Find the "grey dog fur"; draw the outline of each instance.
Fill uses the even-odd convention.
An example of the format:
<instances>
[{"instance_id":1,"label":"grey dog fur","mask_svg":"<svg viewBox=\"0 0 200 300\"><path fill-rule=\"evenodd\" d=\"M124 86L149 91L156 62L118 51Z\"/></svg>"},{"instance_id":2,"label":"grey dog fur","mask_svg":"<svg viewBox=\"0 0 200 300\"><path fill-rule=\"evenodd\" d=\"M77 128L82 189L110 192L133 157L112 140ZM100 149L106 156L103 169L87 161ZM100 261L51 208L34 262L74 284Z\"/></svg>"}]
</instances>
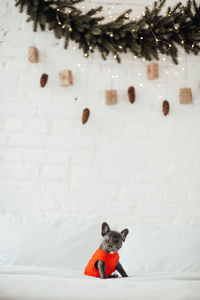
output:
<instances>
[{"instance_id":1,"label":"grey dog fur","mask_svg":"<svg viewBox=\"0 0 200 300\"><path fill-rule=\"evenodd\" d=\"M125 241L127 234L128 236L129 230L125 229L120 232L115 231L111 231L111 230L109 226L106 222L102 223L102 232L103 240L99 248L108 253L116 253L121 248L123 243ZM98 269L100 273L100 277L103 279L107 278L105 271L106 265L102 260L98 260L95 265L97 269ZM116 265L116 270L120 273L122 277L128 277L127 273L125 271L122 266L120 262ZM115 278L119 276L117 274L109 276L112 278Z\"/></svg>"}]
</instances>

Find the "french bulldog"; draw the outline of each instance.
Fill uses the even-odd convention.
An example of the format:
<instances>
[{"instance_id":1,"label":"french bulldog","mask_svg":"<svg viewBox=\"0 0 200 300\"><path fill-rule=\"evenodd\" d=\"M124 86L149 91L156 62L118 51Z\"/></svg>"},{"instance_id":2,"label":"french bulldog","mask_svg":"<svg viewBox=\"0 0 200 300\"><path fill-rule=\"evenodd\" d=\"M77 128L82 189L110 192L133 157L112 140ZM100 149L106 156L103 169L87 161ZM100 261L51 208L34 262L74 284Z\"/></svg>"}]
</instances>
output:
<instances>
[{"instance_id":1,"label":"french bulldog","mask_svg":"<svg viewBox=\"0 0 200 300\"><path fill-rule=\"evenodd\" d=\"M90 260L85 270L85 274L90 276L99 277L103 279L108 278L117 278L118 276L117 274L111 275L116 269L120 273L122 277L128 277L128 276L124 269L119 261L119 256L118 251L121 247L127 236L129 232L128 229L125 229L120 232L112 231L109 226L105 221L102 225L101 233L103 237L103 240L99 247Z\"/></svg>"}]
</instances>

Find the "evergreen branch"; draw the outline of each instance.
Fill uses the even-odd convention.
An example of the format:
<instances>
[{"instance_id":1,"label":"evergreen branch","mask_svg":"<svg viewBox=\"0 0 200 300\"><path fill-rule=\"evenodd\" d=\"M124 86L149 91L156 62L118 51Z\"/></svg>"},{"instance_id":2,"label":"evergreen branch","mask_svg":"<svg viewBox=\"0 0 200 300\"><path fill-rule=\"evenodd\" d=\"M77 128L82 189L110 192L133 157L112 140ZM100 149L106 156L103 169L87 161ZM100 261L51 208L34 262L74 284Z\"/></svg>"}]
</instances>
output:
<instances>
[{"instance_id":1,"label":"evergreen branch","mask_svg":"<svg viewBox=\"0 0 200 300\"><path fill-rule=\"evenodd\" d=\"M115 59L120 62L119 54L130 52L140 58L145 58L146 60L159 59L159 53L170 56L175 64L177 64L178 47L182 47L186 53L191 53L198 55L200 51L200 5L194 0L188 0L185 6L180 2L176 4L173 8L169 7L164 15L160 13L165 4L166 0L160 0L155 2L151 9L146 6L144 15L140 17L137 21L128 21L131 9L126 11L110 22L101 24L105 17L97 17L97 14L102 10L101 6L84 13L74 5L85 0L14 0L22 13L25 9L28 16L27 22L33 21L33 30L37 32L38 24L42 30L53 30L56 38L60 39L64 39L64 48L67 48L69 41L71 40L78 44L79 48L83 50L85 58L96 50L99 51L104 59L111 53L113 54Z\"/></svg>"}]
</instances>

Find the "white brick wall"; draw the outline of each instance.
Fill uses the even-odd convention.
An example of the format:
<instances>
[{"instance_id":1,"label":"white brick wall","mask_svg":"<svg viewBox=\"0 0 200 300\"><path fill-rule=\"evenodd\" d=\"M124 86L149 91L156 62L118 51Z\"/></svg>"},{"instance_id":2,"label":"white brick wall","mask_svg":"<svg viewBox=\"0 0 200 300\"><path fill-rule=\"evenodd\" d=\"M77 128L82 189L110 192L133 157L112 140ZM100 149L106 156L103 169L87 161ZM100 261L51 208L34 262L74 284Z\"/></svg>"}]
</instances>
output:
<instances>
[{"instance_id":1,"label":"white brick wall","mask_svg":"<svg viewBox=\"0 0 200 300\"><path fill-rule=\"evenodd\" d=\"M97 53L86 60L79 50L74 50L71 42L68 52L63 49L63 43L54 39L53 33L32 33L32 25L25 22L27 15L18 13L13 1L3 0L1 4L0 19L0 181L0 207L28 213L59 214L99 214L133 216L133 223L152 223L163 224L200 223L200 92L199 69L200 57L187 56L180 52L180 63L177 67L171 63L170 58L166 61L160 60L160 78L151 82L146 79L146 63L128 56L124 56L120 65L110 59L104 62ZM74 77L74 86L65 88L58 86L58 72L64 69L72 69ZM193 92L193 105L180 105L178 97L180 87L191 87ZM104 90L112 87L117 89L119 101L118 105L111 107L105 106ZM31 65L27 59L27 48L31 45L37 46L40 53L40 63ZM132 106L128 101L126 92L129 85L134 85L136 89L136 101ZM170 113L167 117L162 116L161 104L167 98L171 104ZM87 124L81 125L82 110L86 107L90 107L91 115ZM40 77L43 72L50 74L47 85L43 90L39 84ZM142 12L144 1L138 1L133 7L136 15ZM127 7L122 0L123 5L118 5L113 9L118 13ZM120 77L111 80L111 75ZM86 2L86 8L92 5ZM175 3L171 0L167 4ZM108 10L111 4L107 4ZM187 73L181 69L187 69ZM165 75L168 69L169 75Z\"/></svg>"}]
</instances>

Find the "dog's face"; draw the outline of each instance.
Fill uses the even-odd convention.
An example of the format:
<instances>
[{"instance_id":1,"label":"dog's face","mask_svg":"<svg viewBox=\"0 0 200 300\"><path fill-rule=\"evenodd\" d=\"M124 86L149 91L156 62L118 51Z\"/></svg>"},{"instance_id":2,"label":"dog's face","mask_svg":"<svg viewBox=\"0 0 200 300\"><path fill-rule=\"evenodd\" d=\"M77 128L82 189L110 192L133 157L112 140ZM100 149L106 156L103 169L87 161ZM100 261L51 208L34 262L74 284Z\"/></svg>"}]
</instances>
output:
<instances>
[{"instance_id":1,"label":"dog's face","mask_svg":"<svg viewBox=\"0 0 200 300\"><path fill-rule=\"evenodd\" d=\"M118 252L118 251L122 246L123 242L124 242L129 231L127 230L129 229L124 229L123 231L119 232L115 231L111 231L109 226L105 221L102 225L102 234L103 238L102 247L104 251L109 252Z\"/></svg>"}]
</instances>

